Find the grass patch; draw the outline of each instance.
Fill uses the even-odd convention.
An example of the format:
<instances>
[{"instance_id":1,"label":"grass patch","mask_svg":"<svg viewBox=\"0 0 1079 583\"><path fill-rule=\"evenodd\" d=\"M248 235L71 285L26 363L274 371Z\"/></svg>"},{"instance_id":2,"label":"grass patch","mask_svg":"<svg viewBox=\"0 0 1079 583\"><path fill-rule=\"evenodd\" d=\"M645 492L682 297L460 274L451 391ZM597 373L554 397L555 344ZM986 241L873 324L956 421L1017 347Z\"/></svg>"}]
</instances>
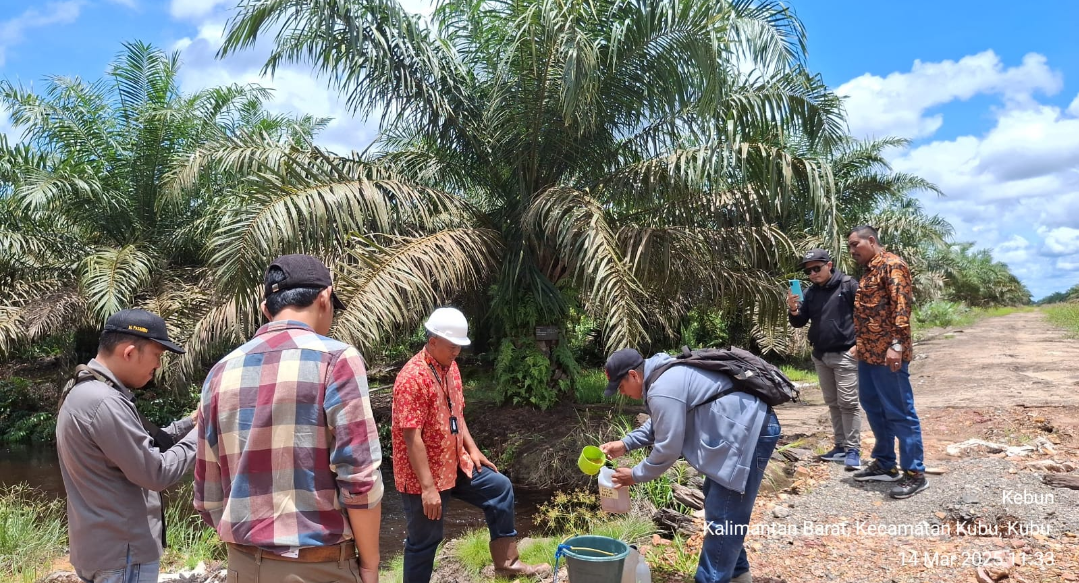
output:
<instances>
[{"instance_id":1,"label":"grass patch","mask_svg":"<svg viewBox=\"0 0 1079 583\"><path fill-rule=\"evenodd\" d=\"M220 540L216 532L205 523L201 517L192 511L193 487L192 482L187 482L169 492L165 515L169 548L165 550L162 560L162 572L193 569L200 562L223 561L227 556L226 547Z\"/></svg>"},{"instance_id":2,"label":"grass patch","mask_svg":"<svg viewBox=\"0 0 1079 583\"><path fill-rule=\"evenodd\" d=\"M982 319L1009 315L1015 313L1037 311L1034 306L1002 306L972 309L961 303L938 300L915 307L912 324L915 340L921 340L924 329L932 328L967 327Z\"/></svg>"},{"instance_id":3,"label":"grass patch","mask_svg":"<svg viewBox=\"0 0 1079 583\"><path fill-rule=\"evenodd\" d=\"M65 520L65 503L61 500L52 500L26 485L20 484L15 486L0 489L0 579L12 581L33 581L46 574L51 562L63 554L67 541L67 530Z\"/></svg>"},{"instance_id":4,"label":"grass patch","mask_svg":"<svg viewBox=\"0 0 1079 583\"><path fill-rule=\"evenodd\" d=\"M784 375L786 375L791 381L798 382L810 382L815 383L819 382L816 372L790 365L782 365L780 368Z\"/></svg>"},{"instance_id":5,"label":"grass patch","mask_svg":"<svg viewBox=\"0 0 1079 583\"><path fill-rule=\"evenodd\" d=\"M575 401L580 404L595 404L607 402L608 403L612 402L611 398L604 397L603 393L608 382L605 374L602 369L595 369L593 370L582 370L576 380L576 385L574 388Z\"/></svg>"},{"instance_id":6,"label":"grass patch","mask_svg":"<svg viewBox=\"0 0 1079 583\"><path fill-rule=\"evenodd\" d=\"M379 579L379 583L403 583L403 554L397 554L385 564L385 568L380 570Z\"/></svg>"},{"instance_id":7,"label":"grass patch","mask_svg":"<svg viewBox=\"0 0 1079 583\"><path fill-rule=\"evenodd\" d=\"M686 539L680 535L676 535L670 545L658 546L653 546L645 557L653 574L653 580L657 574L667 577L663 580L679 580L692 581L698 566L700 549L696 548L691 549L687 548Z\"/></svg>"},{"instance_id":8,"label":"grass patch","mask_svg":"<svg viewBox=\"0 0 1079 583\"><path fill-rule=\"evenodd\" d=\"M1079 303L1068 303L1064 304L1055 304L1047 306L1043 309L1047 320L1053 325L1066 330L1070 336L1079 338Z\"/></svg>"}]
</instances>

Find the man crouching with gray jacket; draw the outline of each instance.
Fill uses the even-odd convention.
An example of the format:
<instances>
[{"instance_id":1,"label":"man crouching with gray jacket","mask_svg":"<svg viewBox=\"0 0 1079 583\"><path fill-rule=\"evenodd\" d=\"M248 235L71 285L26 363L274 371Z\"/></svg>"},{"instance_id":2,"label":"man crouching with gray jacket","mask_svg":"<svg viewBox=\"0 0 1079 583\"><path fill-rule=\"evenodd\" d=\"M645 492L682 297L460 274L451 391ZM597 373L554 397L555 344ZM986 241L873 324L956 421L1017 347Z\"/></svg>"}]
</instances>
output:
<instances>
[{"instance_id":1,"label":"man crouching with gray jacket","mask_svg":"<svg viewBox=\"0 0 1079 583\"><path fill-rule=\"evenodd\" d=\"M618 350L608 358L605 369L609 382L605 395L621 394L634 399L643 399L650 419L619 441L605 443L600 447L609 458L618 458L632 450L647 446L653 447L646 459L633 468L619 468L612 479L617 488L656 479L682 456L706 478L704 483L706 532L695 578L695 583L750 583L749 565L743 543L756 497L768 462L780 436L780 426L774 411L764 402L749 393L731 391L733 383L727 375L686 365L675 366L650 379L651 372L674 358L662 352L646 360L635 349ZM646 392L645 380L652 381Z\"/></svg>"},{"instance_id":2,"label":"man crouching with gray jacket","mask_svg":"<svg viewBox=\"0 0 1079 583\"><path fill-rule=\"evenodd\" d=\"M149 384L166 350L182 354L183 350L169 340L164 319L143 310L122 310L108 319L100 340L97 356L86 365L77 367L76 376L64 391L56 429L57 451L66 492L71 562L81 580L94 583L157 583L164 534L164 517L159 492L179 481L194 466L196 438L194 415L176 422L163 430L156 427L137 411L132 390Z\"/></svg>"}]
</instances>

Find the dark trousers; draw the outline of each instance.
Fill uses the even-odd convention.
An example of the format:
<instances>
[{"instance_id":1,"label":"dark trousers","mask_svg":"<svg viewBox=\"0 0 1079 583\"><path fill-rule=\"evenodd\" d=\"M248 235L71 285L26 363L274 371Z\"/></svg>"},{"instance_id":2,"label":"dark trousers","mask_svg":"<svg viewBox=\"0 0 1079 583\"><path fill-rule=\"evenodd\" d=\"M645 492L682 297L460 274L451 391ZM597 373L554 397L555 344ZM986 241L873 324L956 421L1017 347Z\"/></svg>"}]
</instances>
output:
<instances>
[{"instance_id":1,"label":"dark trousers","mask_svg":"<svg viewBox=\"0 0 1079 583\"><path fill-rule=\"evenodd\" d=\"M875 365L859 362L859 385L860 399L876 441L871 455L883 469L896 468L896 454L895 443L898 438L900 469L921 472L925 471L923 444L919 418L915 409L913 392L909 377L908 363L904 362L900 370L895 372L885 365Z\"/></svg>"},{"instance_id":2,"label":"dark trousers","mask_svg":"<svg viewBox=\"0 0 1079 583\"><path fill-rule=\"evenodd\" d=\"M767 465L781 435L781 427L774 411L770 409L756 445L748 478L742 493L724 487L710 479L704 482L706 531L694 583L727 583L733 578L749 571L750 567L743 544L753 508Z\"/></svg>"},{"instance_id":3,"label":"dark trousers","mask_svg":"<svg viewBox=\"0 0 1079 583\"><path fill-rule=\"evenodd\" d=\"M437 549L444 536L444 519L451 496L483 510L492 540L505 537L513 537L517 535L514 525L514 495L511 482L502 474L488 468L476 467L472 479L459 470L454 487L441 492L443 519L431 520L424 515L421 495L401 493L406 521L407 535L404 552L403 583L426 583L430 581Z\"/></svg>"}]
</instances>

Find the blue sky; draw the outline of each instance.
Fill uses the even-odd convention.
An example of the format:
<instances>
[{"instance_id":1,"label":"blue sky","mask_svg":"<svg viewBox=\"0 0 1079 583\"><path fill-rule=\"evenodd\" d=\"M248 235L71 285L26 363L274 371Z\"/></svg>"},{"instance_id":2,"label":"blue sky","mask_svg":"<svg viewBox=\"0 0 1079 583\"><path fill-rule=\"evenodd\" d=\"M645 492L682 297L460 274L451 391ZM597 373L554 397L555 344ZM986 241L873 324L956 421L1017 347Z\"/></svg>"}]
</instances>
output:
<instances>
[{"instance_id":1,"label":"blue sky","mask_svg":"<svg viewBox=\"0 0 1079 583\"><path fill-rule=\"evenodd\" d=\"M899 135L913 139L910 148L890 154L895 168L924 176L945 189L946 198L921 197L928 210L944 215L956 228L957 238L989 249L1028 285L1036 299L1079 283L1079 43L1070 40L1079 16L1079 2L1052 0L1034 6L1013 1L867 2L860 0L804 0L791 3L808 30L809 63L845 99L851 130L857 136ZM6 0L0 4L0 77L25 83L38 82L47 75L76 75L97 80L124 41L139 39L180 52L185 64L182 80L185 91L230 82L259 82L276 88L274 109L335 117L321 140L335 150L362 149L371 139L373 125L349 116L335 96L300 67L282 69L272 81L257 75L266 47L221 61L212 58L235 0L68 0L37 2ZM405 0L407 7L428 12L426 0ZM0 112L0 131L9 131L6 116Z\"/></svg>"}]
</instances>

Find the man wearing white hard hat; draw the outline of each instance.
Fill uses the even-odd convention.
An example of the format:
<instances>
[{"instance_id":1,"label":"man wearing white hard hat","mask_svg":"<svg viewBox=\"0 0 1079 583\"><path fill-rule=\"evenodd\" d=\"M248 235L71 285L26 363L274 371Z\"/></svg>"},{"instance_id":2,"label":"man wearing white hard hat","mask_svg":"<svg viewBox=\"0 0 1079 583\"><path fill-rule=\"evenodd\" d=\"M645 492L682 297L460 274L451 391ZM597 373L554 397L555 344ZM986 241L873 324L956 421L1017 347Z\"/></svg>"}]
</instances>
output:
<instances>
[{"instance_id":1,"label":"man wearing white hard hat","mask_svg":"<svg viewBox=\"0 0 1079 583\"><path fill-rule=\"evenodd\" d=\"M490 548L496 575L507 576L533 575L540 576L550 573L549 565L528 565L519 560L514 523L514 495L511 483L478 448L469 432L463 413L465 405L461 377L455 360L462 347L470 344L467 320L459 310L452 308L436 309L425 324L428 339L425 347L402 368L394 384L392 422L393 465L396 488L401 493L407 525L403 572L403 583L426 583L430 581L437 548L443 538L443 516L451 497L483 509L491 537Z\"/></svg>"}]
</instances>

